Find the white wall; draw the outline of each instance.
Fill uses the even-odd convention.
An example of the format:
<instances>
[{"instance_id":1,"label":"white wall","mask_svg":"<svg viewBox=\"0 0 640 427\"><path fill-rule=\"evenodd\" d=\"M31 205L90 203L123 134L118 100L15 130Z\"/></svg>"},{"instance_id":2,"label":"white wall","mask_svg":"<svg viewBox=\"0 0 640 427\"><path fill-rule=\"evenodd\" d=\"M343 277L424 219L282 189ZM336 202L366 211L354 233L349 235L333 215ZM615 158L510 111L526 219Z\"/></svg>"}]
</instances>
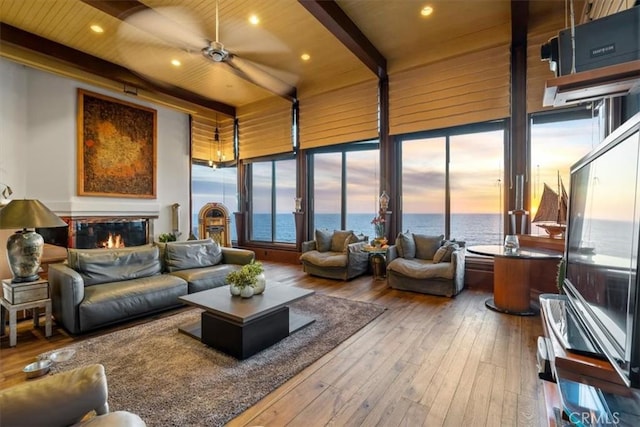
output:
<instances>
[{"instance_id":1,"label":"white wall","mask_svg":"<svg viewBox=\"0 0 640 427\"><path fill-rule=\"evenodd\" d=\"M184 240L189 233L189 123L187 115L128 96L34 69L0 58L0 181L11 186L14 191L13 198L37 198L59 215L159 215L154 224L155 237L162 233L171 231L171 205L178 202L181 206L180 226ZM77 196L76 187L76 147L77 141L76 128L77 93L78 87L157 110L157 199L141 199Z\"/></svg>"}]
</instances>

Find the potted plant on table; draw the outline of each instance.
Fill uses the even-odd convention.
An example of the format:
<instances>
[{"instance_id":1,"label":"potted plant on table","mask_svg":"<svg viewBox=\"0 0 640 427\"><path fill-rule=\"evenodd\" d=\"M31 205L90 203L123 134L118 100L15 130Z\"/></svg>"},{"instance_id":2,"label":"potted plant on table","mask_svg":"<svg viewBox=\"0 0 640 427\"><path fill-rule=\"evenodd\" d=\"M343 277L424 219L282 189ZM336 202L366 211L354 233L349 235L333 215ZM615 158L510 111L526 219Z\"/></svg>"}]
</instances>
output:
<instances>
[{"instance_id":1,"label":"potted plant on table","mask_svg":"<svg viewBox=\"0 0 640 427\"><path fill-rule=\"evenodd\" d=\"M239 269L228 274L225 281L230 285L230 291L232 295L248 298L254 295L260 294L264 291L266 280L263 273L263 265L259 262L252 262L243 266Z\"/></svg>"}]
</instances>

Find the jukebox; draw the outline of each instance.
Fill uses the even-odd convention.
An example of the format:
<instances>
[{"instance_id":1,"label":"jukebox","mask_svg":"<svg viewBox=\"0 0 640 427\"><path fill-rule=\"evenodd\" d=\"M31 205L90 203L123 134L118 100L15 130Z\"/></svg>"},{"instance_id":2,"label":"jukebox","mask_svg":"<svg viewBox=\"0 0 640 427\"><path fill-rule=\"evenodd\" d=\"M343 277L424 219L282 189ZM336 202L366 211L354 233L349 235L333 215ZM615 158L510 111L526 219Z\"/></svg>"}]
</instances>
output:
<instances>
[{"instance_id":1,"label":"jukebox","mask_svg":"<svg viewBox=\"0 0 640 427\"><path fill-rule=\"evenodd\" d=\"M200 209L198 217L199 231L199 238L202 239L210 238L219 244L220 246L231 247L230 218L228 209L221 203L212 202L206 204Z\"/></svg>"}]
</instances>

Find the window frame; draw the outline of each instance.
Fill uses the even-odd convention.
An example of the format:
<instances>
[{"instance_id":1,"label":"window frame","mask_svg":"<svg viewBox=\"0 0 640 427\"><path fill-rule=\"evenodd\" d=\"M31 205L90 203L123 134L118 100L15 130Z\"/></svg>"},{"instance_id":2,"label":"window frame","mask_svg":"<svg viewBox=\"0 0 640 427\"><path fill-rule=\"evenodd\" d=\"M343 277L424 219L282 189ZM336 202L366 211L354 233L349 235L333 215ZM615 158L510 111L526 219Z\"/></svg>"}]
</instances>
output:
<instances>
[{"instance_id":1,"label":"window frame","mask_svg":"<svg viewBox=\"0 0 640 427\"><path fill-rule=\"evenodd\" d=\"M285 153L281 154L254 158L242 160L245 173L245 181L247 208L247 244L254 246L264 246L289 249L296 248L296 242L283 242L275 241L276 225L277 220L276 205L276 187L273 181L275 174L275 162L291 160L296 163L296 175L298 174L296 158L296 153ZM272 175L271 186L271 241L261 240L253 240L253 202L253 172L252 170L253 164L271 162L271 171ZM295 236L295 221L293 231Z\"/></svg>"},{"instance_id":2,"label":"window frame","mask_svg":"<svg viewBox=\"0 0 640 427\"><path fill-rule=\"evenodd\" d=\"M347 205L346 201L347 195L347 183L346 181L347 173L346 159L347 153L361 151L369 151L376 150L380 153L380 141L376 140L361 141L325 146L307 150L307 161L308 175L306 193L308 196L308 215L307 232L309 236L312 236L315 229L315 224L314 220L315 216L314 204L315 196L314 192L315 174L314 156L317 154L336 153L341 153L341 187L340 195L341 199L340 216L340 229L345 231L347 218Z\"/></svg>"},{"instance_id":3,"label":"window frame","mask_svg":"<svg viewBox=\"0 0 640 427\"><path fill-rule=\"evenodd\" d=\"M445 207L444 214L445 218L444 223L445 227L444 234L446 239L451 238L451 190L450 185L451 137L473 133L497 131L503 130L503 157L505 162L508 162L507 155L509 140L509 118L485 122L469 124L439 129L409 133L395 136L393 141L394 145L394 152L396 163L396 176L395 178L397 185L395 204L398 212L394 219L397 230L403 230L403 226L402 219L404 215L402 205L404 186L403 182L402 147L404 141L409 141L418 139L437 138L445 138ZM500 212L503 217L503 229L507 226L506 212ZM506 168L503 164L503 173L501 178L504 187ZM505 195L503 191L503 204Z\"/></svg>"}]
</instances>

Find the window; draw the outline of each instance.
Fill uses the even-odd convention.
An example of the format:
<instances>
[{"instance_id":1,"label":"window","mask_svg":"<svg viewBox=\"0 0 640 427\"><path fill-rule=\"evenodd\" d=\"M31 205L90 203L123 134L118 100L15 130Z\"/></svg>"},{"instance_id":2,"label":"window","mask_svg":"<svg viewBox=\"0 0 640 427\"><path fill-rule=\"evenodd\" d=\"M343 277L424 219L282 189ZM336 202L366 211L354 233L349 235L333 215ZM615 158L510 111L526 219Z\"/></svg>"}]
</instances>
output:
<instances>
[{"instance_id":1,"label":"window","mask_svg":"<svg viewBox=\"0 0 640 427\"><path fill-rule=\"evenodd\" d=\"M296 243L294 218L292 213L295 207L296 187L296 163L294 159L258 161L249 164L251 192L251 205L250 240L260 242Z\"/></svg>"},{"instance_id":2,"label":"window","mask_svg":"<svg viewBox=\"0 0 640 427\"><path fill-rule=\"evenodd\" d=\"M454 238L465 241L467 245L480 244L496 244L501 242L503 222L502 185L504 154L504 121L465 126L401 137L400 141L401 177L402 194L401 203L401 230L415 233L433 235L445 234L445 238Z\"/></svg>"},{"instance_id":3,"label":"window","mask_svg":"<svg viewBox=\"0 0 640 427\"><path fill-rule=\"evenodd\" d=\"M232 213L238 211L237 169L236 167L226 168L213 168L194 163L192 166L192 226L193 234L198 238L198 215L201 208L208 203L215 202L224 204L230 214L230 231L232 240L237 240L235 224L235 219Z\"/></svg>"},{"instance_id":4,"label":"window","mask_svg":"<svg viewBox=\"0 0 640 427\"><path fill-rule=\"evenodd\" d=\"M601 139L601 121L596 112L583 106L578 108L536 114L532 115L530 131L531 135L531 150L530 219L535 219L545 184L558 195L562 190L561 186L568 190L569 184L570 167L581 158L597 146ZM545 230L532 224L531 233L545 235Z\"/></svg>"},{"instance_id":5,"label":"window","mask_svg":"<svg viewBox=\"0 0 640 427\"><path fill-rule=\"evenodd\" d=\"M330 147L315 152L310 155L310 167L312 178L309 183L311 189L312 211L310 229L312 233L316 229L326 229L330 230L343 229L353 230L357 234L373 237L373 228L371 221L378 211L379 185L379 150L377 142L364 142Z\"/></svg>"}]
</instances>

